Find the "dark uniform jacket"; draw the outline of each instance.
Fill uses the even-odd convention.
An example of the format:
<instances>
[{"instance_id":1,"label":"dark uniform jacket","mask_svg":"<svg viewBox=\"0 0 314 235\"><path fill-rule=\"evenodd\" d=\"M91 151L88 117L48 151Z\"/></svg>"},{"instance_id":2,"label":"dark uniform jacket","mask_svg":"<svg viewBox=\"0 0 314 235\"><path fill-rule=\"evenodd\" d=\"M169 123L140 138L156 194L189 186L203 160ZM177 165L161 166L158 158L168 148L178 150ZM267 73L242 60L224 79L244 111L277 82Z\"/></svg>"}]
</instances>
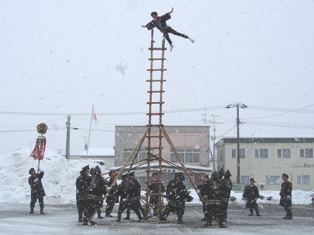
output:
<instances>
[{"instance_id":1,"label":"dark uniform jacket","mask_svg":"<svg viewBox=\"0 0 314 235\"><path fill-rule=\"evenodd\" d=\"M83 171L81 171L81 175L76 179L76 187L77 191L76 192L77 200L86 200L86 198L89 188L91 180L91 178L88 174L87 176Z\"/></svg>"},{"instance_id":2,"label":"dark uniform jacket","mask_svg":"<svg viewBox=\"0 0 314 235\"><path fill-rule=\"evenodd\" d=\"M160 181L161 180L155 179L154 178L151 182L150 184L149 182L149 189L151 193L158 193L159 189L159 183L161 183L161 188L162 186L161 191L162 193L165 192L165 189L163 185Z\"/></svg>"},{"instance_id":3,"label":"dark uniform jacket","mask_svg":"<svg viewBox=\"0 0 314 235\"><path fill-rule=\"evenodd\" d=\"M129 180L123 180L119 186L117 187L116 194L119 196L121 196L121 199L124 199L128 198L129 190L130 186L129 185Z\"/></svg>"},{"instance_id":4,"label":"dark uniform jacket","mask_svg":"<svg viewBox=\"0 0 314 235\"><path fill-rule=\"evenodd\" d=\"M227 199L225 200L229 201L230 195L232 188L232 182L230 178L223 178L220 182L220 190L221 198L223 199Z\"/></svg>"},{"instance_id":5,"label":"dark uniform jacket","mask_svg":"<svg viewBox=\"0 0 314 235\"><path fill-rule=\"evenodd\" d=\"M111 188L108 193L108 197L110 194L110 196L114 196L117 188L117 183L114 184L116 185L113 185L112 184L113 182L115 179L110 178L109 182L107 184L108 187L111 187ZM112 185L112 187L110 186Z\"/></svg>"},{"instance_id":6,"label":"dark uniform jacket","mask_svg":"<svg viewBox=\"0 0 314 235\"><path fill-rule=\"evenodd\" d=\"M280 194L281 198L287 198L289 196L291 199L292 187L292 183L287 180L283 182L282 181Z\"/></svg>"},{"instance_id":7,"label":"dark uniform jacket","mask_svg":"<svg viewBox=\"0 0 314 235\"><path fill-rule=\"evenodd\" d=\"M104 179L100 174L96 174L98 175L93 176L91 180L87 196L89 199L98 200L102 200L102 195L105 195L106 193L106 184Z\"/></svg>"},{"instance_id":8,"label":"dark uniform jacket","mask_svg":"<svg viewBox=\"0 0 314 235\"><path fill-rule=\"evenodd\" d=\"M138 198L139 200L141 192L141 187L139 182L135 179L131 180L129 180L129 191L128 196L129 194L129 199Z\"/></svg>"},{"instance_id":9,"label":"dark uniform jacket","mask_svg":"<svg viewBox=\"0 0 314 235\"><path fill-rule=\"evenodd\" d=\"M166 30L169 26L167 26L166 21L170 19L171 17L171 15L170 14L166 14L162 16L156 18L156 20L153 20L146 25L146 28L149 30L154 29L152 28L157 27L161 32L165 32Z\"/></svg>"},{"instance_id":10,"label":"dark uniform jacket","mask_svg":"<svg viewBox=\"0 0 314 235\"><path fill-rule=\"evenodd\" d=\"M259 192L258 188L254 185L248 185L247 187L246 185L243 195L243 197L247 199L248 201L255 200L258 198L259 198Z\"/></svg>"},{"instance_id":11,"label":"dark uniform jacket","mask_svg":"<svg viewBox=\"0 0 314 235\"><path fill-rule=\"evenodd\" d=\"M44 174L44 172L42 171L38 174L32 175L28 178L28 182L31 187L31 194L38 195L36 196L42 197L46 195L45 192L44 188L42 184L41 179L43 178Z\"/></svg>"},{"instance_id":12,"label":"dark uniform jacket","mask_svg":"<svg viewBox=\"0 0 314 235\"><path fill-rule=\"evenodd\" d=\"M183 182L173 179L168 183L166 191L166 195L167 199L171 202L184 203L184 202L193 200L193 199L189 194L187 190L185 184L184 186Z\"/></svg>"},{"instance_id":13,"label":"dark uniform jacket","mask_svg":"<svg viewBox=\"0 0 314 235\"><path fill-rule=\"evenodd\" d=\"M280 205L284 206L285 205L291 205L292 187L292 183L287 180L283 182L282 181L280 194L281 198L280 201Z\"/></svg>"},{"instance_id":14,"label":"dark uniform jacket","mask_svg":"<svg viewBox=\"0 0 314 235\"><path fill-rule=\"evenodd\" d=\"M207 204L219 204L220 202L220 184L218 179L213 179L213 178L208 181L201 187L200 194L204 197L206 205Z\"/></svg>"}]
</instances>

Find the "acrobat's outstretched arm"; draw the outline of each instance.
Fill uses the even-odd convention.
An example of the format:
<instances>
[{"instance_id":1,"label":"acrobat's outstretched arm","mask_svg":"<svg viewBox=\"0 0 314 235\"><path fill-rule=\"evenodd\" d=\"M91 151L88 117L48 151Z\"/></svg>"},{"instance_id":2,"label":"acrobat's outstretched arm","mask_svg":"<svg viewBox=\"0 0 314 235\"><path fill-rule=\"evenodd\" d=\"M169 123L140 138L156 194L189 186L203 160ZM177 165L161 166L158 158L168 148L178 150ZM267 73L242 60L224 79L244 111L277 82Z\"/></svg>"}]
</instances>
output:
<instances>
[{"instance_id":1,"label":"acrobat's outstretched arm","mask_svg":"<svg viewBox=\"0 0 314 235\"><path fill-rule=\"evenodd\" d=\"M174 8L172 7L171 11L168 12L161 16L161 17L165 15L170 14L173 12Z\"/></svg>"}]
</instances>

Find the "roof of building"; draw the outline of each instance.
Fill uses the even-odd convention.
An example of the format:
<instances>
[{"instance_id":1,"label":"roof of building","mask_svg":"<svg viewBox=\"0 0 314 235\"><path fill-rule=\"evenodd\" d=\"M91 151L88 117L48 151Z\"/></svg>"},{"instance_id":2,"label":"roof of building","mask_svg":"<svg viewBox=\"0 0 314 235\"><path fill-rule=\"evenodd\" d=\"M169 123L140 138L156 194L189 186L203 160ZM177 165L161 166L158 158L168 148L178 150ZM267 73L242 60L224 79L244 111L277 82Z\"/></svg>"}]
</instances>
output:
<instances>
[{"instance_id":1,"label":"roof of building","mask_svg":"<svg viewBox=\"0 0 314 235\"><path fill-rule=\"evenodd\" d=\"M192 165L184 164L185 168L189 170L204 171L211 172L213 171L211 167L198 166ZM133 168L141 169L145 169L147 168L147 164L139 165L138 167L138 163L135 163L133 166ZM167 168L174 168L174 167L166 163L162 162L162 167ZM155 167L159 167L159 163L150 163L150 167L155 168ZM112 169L119 169L123 166L115 166L117 167L113 167ZM182 166L178 163L174 163L172 164L178 166L176 167L180 167ZM127 169L130 167L128 166L124 168Z\"/></svg>"},{"instance_id":2,"label":"roof of building","mask_svg":"<svg viewBox=\"0 0 314 235\"><path fill-rule=\"evenodd\" d=\"M209 132L210 126L200 125L186 126L188 125L176 126L166 125L168 126L163 126L166 131L182 133L183 132ZM126 126L115 126L116 132L117 132L120 130L130 129L135 130L142 132L147 129L147 126L139 126L133 125L135 126L130 126L124 125Z\"/></svg>"},{"instance_id":3,"label":"roof of building","mask_svg":"<svg viewBox=\"0 0 314 235\"><path fill-rule=\"evenodd\" d=\"M88 156L113 156L114 158L115 154L115 150L112 148L89 148L88 152ZM87 152L87 150L85 150L78 155L80 156L86 156Z\"/></svg>"},{"instance_id":4,"label":"roof of building","mask_svg":"<svg viewBox=\"0 0 314 235\"><path fill-rule=\"evenodd\" d=\"M240 143L314 143L314 138L296 137L292 138L278 137L251 137L249 138L238 138L240 139ZM237 143L237 138L235 137L233 138L223 138L215 144L218 146L220 146L224 144L230 144Z\"/></svg>"}]
</instances>

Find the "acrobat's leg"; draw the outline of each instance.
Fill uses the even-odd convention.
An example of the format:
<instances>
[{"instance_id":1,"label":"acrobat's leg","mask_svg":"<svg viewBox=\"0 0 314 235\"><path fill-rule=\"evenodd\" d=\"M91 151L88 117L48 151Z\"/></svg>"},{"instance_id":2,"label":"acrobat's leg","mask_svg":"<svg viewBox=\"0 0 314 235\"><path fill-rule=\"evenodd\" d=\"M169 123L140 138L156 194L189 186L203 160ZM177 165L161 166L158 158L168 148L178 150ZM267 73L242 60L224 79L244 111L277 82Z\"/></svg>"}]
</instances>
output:
<instances>
[{"instance_id":1,"label":"acrobat's leg","mask_svg":"<svg viewBox=\"0 0 314 235\"><path fill-rule=\"evenodd\" d=\"M184 38L189 39L193 44L195 41L193 39L184 34L180 33L176 31L170 27L168 27L167 30L168 33L171 33L177 36L180 36Z\"/></svg>"}]
</instances>

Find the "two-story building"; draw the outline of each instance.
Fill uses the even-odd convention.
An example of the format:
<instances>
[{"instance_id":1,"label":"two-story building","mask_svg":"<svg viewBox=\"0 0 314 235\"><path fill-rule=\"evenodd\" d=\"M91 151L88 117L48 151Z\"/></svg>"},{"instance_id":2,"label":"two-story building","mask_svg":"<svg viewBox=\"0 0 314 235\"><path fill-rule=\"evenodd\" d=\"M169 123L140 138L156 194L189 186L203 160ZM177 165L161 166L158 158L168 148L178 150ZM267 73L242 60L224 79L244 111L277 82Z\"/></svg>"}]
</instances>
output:
<instances>
[{"instance_id":1,"label":"two-story building","mask_svg":"<svg viewBox=\"0 0 314 235\"><path fill-rule=\"evenodd\" d=\"M280 190L281 178L282 173L285 173L289 175L289 179L293 185L293 189L308 190L314 190L314 160L313 156L314 142L314 138L240 138L240 181L244 184L248 184L250 178L254 178L260 189L271 190ZM231 170L232 177L235 181L237 173L237 138L224 138L216 143L218 167Z\"/></svg>"},{"instance_id":2,"label":"two-story building","mask_svg":"<svg viewBox=\"0 0 314 235\"><path fill-rule=\"evenodd\" d=\"M167 133L186 168L201 175L208 174L213 170L209 166L209 126L165 126L164 128ZM115 126L115 166L123 166L137 144L148 128L145 126ZM164 137L162 141L163 151L163 158L166 160L179 165L179 163L169 144ZM163 164L163 176L163 180L165 184L173 178L174 173L178 170ZM147 158L147 145L148 147L147 139L145 139L141 147L136 160L137 161ZM144 185L146 178L145 168L141 167L136 171L136 175L142 185ZM190 187L190 182L186 181L188 187ZM159 141L158 139L151 141Z\"/></svg>"}]
</instances>

